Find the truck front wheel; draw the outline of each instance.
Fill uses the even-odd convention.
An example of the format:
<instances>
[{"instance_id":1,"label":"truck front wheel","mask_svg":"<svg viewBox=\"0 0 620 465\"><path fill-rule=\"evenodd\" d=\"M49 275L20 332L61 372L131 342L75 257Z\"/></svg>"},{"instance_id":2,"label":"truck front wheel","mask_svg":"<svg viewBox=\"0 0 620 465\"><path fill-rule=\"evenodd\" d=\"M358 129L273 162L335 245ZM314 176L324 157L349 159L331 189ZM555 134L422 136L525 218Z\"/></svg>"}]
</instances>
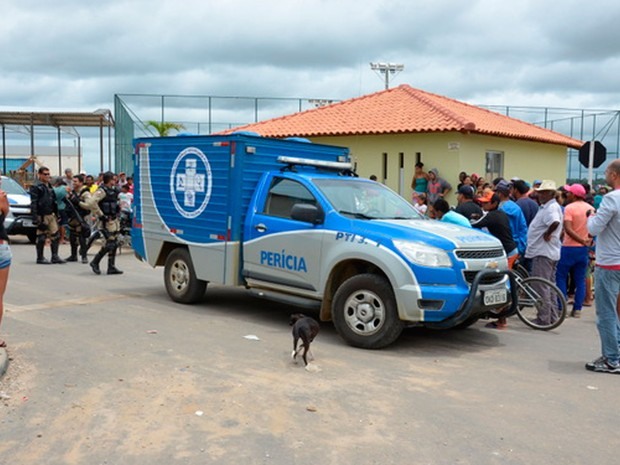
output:
<instances>
[{"instance_id":1,"label":"truck front wheel","mask_svg":"<svg viewBox=\"0 0 620 465\"><path fill-rule=\"evenodd\" d=\"M200 300L205 293L207 282L197 279L191 258L187 249L179 248L171 252L166 260L164 273L164 277L166 289L171 299L176 302L187 304L194 303Z\"/></svg>"},{"instance_id":2,"label":"truck front wheel","mask_svg":"<svg viewBox=\"0 0 620 465\"><path fill-rule=\"evenodd\" d=\"M332 311L332 317L336 330L349 345L367 349L379 349L387 346L395 341L401 333L404 326L398 317L394 293L388 281L383 277L373 274L361 274L349 278L339 287L334 296Z\"/></svg>"}]
</instances>

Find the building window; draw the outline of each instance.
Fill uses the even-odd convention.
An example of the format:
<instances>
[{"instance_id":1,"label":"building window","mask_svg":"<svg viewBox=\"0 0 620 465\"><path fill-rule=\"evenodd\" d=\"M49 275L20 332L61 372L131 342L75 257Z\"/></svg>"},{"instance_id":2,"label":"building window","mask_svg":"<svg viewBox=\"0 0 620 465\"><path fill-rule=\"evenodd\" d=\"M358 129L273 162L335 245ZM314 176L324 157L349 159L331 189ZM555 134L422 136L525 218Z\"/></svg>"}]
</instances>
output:
<instances>
[{"instance_id":1,"label":"building window","mask_svg":"<svg viewBox=\"0 0 620 465\"><path fill-rule=\"evenodd\" d=\"M486 151L485 178L490 181L498 177L503 177L503 167L504 153L496 151Z\"/></svg>"}]
</instances>

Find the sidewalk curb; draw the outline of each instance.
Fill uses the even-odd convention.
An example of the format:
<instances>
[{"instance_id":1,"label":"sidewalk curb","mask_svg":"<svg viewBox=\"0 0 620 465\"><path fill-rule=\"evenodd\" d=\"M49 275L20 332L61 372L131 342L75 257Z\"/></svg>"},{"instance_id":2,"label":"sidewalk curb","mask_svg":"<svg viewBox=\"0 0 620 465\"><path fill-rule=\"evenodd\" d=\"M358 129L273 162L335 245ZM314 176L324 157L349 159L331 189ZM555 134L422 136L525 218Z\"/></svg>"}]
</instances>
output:
<instances>
[{"instance_id":1,"label":"sidewalk curb","mask_svg":"<svg viewBox=\"0 0 620 465\"><path fill-rule=\"evenodd\" d=\"M8 369L9 360L8 355L5 348L0 348L0 380Z\"/></svg>"}]
</instances>

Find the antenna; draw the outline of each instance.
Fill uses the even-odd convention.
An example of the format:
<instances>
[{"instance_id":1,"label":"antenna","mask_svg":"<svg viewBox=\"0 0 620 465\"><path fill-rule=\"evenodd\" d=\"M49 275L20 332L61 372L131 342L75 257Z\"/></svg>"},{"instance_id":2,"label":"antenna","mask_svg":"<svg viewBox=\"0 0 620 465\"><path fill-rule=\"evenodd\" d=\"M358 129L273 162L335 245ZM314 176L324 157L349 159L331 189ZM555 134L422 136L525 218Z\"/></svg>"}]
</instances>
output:
<instances>
[{"instance_id":1,"label":"antenna","mask_svg":"<svg viewBox=\"0 0 620 465\"><path fill-rule=\"evenodd\" d=\"M391 63L375 62L371 62L370 65L371 69L379 74L384 76L385 87L386 91L389 87L390 75L394 75L404 70L404 64Z\"/></svg>"}]
</instances>

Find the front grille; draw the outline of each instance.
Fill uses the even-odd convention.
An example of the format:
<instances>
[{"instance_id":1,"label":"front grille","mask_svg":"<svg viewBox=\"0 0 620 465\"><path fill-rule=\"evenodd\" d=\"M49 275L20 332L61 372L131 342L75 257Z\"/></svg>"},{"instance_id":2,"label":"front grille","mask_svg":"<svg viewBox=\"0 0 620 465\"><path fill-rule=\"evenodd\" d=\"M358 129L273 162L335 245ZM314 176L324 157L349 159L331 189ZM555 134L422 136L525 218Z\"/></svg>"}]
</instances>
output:
<instances>
[{"instance_id":1,"label":"front grille","mask_svg":"<svg viewBox=\"0 0 620 465\"><path fill-rule=\"evenodd\" d=\"M455 251L457 258L466 260L467 259L483 259L500 258L504 256L504 252L502 248L495 249L471 250L464 249Z\"/></svg>"},{"instance_id":2,"label":"front grille","mask_svg":"<svg viewBox=\"0 0 620 465\"><path fill-rule=\"evenodd\" d=\"M487 274L480 282L481 285L490 285L495 284L499 282L504 278L505 274L497 274ZM463 272L465 280L470 284L472 284L478 272L479 271L473 270L465 270Z\"/></svg>"}]
</instances>

